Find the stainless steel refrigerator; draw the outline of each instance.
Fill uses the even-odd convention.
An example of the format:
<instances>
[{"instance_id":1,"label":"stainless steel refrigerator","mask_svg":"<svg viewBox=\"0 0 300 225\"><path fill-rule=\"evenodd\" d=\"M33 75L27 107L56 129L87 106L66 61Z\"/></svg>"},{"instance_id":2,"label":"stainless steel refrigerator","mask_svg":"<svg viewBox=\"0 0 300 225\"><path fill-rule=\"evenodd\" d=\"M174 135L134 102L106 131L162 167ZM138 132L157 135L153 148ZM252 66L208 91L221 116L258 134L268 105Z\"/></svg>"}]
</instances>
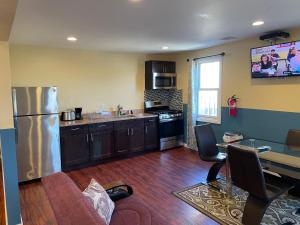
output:
<instances>
[{"instance_id":1,"label":"stainless steel refrigerator","mask_svg":"<svg viewBox=\"0 0 300 225\"><path fill-rule=\"evenodd\" d=\"M59 121L57 93L57 87L13 87L12 89L14 116L14 120L16 132L16 150L19 182L31 180L39 178L61 171L60 143L59 130Z\"/></svg>"}]
</instances>

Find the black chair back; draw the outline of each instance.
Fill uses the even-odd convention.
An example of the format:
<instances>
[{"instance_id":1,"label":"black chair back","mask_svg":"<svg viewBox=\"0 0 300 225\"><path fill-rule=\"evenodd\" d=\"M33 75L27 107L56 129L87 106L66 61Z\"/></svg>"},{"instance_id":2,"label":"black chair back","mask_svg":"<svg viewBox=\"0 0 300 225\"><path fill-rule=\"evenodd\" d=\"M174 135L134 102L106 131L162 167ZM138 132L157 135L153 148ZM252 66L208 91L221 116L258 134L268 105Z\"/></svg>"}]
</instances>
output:
<instances>
[{"instance_id":1,"label":"black chair back","mask_svg":"<svg viewBox=\"0 0 300 225\"><path fill-rule=\"evenodd\" d=\"M259 159L256 152L252 150L244 149L229 145L228 148L228 156L233 184L242 189L249 192L253 196L265 201L268 200L264 175L261 166Z\"/></svg>"},{"instance_id":2,"label":"black chair back","mask_svg":"<svg viewBox=\"0 0 300 225\"><path fill-rule=\"evenodd\" d=\"M286 144L290 146L293 146L300 147L300 130L299 130L292 129L288 131L287 139L286 140Z\"/></svg>"},{"instance_id":3,"label":"black chair back","mask_svg":"<svg viewBox=\"0 0 300 225\"><path fill-rule=\"evenodd\" d=\"M198 150L200 158L205 161L206 160L211 157L218 155L219 151L216 145L217 143L215 135L213 130L210 124L206 124L197 126L194 127L197 144Z\"/></svg>"}]
</instances>

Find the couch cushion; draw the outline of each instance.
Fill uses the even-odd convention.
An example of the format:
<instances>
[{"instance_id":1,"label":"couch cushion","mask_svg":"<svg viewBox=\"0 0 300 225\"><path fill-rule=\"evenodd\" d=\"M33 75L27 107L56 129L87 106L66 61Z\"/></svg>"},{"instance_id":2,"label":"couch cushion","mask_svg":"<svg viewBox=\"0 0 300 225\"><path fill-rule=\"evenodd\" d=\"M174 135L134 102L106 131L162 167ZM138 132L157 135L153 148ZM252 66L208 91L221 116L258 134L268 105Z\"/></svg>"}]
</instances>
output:
<instances>
[{"instance_id":1,"label":"couch cushion","mask_svg":"<svg viewBox=\"0 0 300 225\"><path fill-rule=\"evenodd\" d=\"M97 213L91 204L86 198L75 184L66 174L62 173L57 173L47 177L42 178L42 182L53 210L55 214L57 221L58 225L81 225L85 224L90 225L106 225L102 219Z\"/></svg>"},{"instance_id":2,"label":"couch cushion","mask_svg":"<svg viewBox=\"0 0 300 225\"><path fill-rule=\"evenodd\" d=\"M161 217L157 215L152 214L148 208L147 206L140 201L137 197L133 195L133 196L126 198L116 202L116 206L113 214L112 217L110 225L167 225L168 223Z\"/></svg>"},{"instance_id":3,"label":"couch cushion","mask_svg":"<svg viewBox=\"0 0 300 225\"><path fill-rule=\"evenodd\" d=\"M92 179L88 187L82 192L84 196L85 196L89 199L92 204L94 208L100 216L105 222L108 225L110 224L111 217L115 207L115 205L106 192L106 190L94 179Z\"/></svg>"}]
</instances>

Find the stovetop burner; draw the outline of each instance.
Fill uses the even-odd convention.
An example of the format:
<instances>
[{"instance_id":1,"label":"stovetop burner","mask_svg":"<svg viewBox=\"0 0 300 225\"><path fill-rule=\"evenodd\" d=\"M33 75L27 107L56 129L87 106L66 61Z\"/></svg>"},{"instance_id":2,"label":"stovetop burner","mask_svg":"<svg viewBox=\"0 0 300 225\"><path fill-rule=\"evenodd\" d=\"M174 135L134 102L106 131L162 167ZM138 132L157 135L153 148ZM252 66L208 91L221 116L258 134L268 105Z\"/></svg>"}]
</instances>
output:
<instances>
[{"instance_id":1,"label":"stovetop burner","mask_svg":"<svg viewBox=\"0 0 300 225\"><path fill-rule=\"evenodd\" d=\"M158 111L153 111L150 113L161 114L175 114L182 113L182 111L176 110L156 110Z\"/></svg>"},{"instance_id":2,"label":"stovetop burner","mask_svg":"<svg viewBox=\"0 0 300 225\"><path fill-rule=\"evenodd\" d=\"M173 110L169 109L169 106L167 105L162 104L160 101L147 101L149 102L145 102L145 110L146 112L154 114L159 115L159 121L162 122L168 121L181 119L183 118L183 114L182 111L178 110Z\"/></svg>"}]
</instances>

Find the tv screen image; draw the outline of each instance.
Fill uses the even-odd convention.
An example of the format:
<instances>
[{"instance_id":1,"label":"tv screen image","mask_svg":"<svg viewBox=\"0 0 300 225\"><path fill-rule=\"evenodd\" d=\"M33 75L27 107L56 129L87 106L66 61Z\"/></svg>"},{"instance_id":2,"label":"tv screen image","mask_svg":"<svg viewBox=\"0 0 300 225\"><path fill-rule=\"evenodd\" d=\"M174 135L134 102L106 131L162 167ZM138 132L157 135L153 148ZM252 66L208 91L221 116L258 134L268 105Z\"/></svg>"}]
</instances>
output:
<instances>
[{"instance_id":1,"label":"tv screen image","mask_svg":"<svg viewBox=\"0 0 300 225\"><path fill-rule=\"evenodd\" d=\"M300 76L300 41L291 42L279 44L256 48L251 48L251 66L252 78L280 77L295 76Z\"/></svg>"}]
</instances>

